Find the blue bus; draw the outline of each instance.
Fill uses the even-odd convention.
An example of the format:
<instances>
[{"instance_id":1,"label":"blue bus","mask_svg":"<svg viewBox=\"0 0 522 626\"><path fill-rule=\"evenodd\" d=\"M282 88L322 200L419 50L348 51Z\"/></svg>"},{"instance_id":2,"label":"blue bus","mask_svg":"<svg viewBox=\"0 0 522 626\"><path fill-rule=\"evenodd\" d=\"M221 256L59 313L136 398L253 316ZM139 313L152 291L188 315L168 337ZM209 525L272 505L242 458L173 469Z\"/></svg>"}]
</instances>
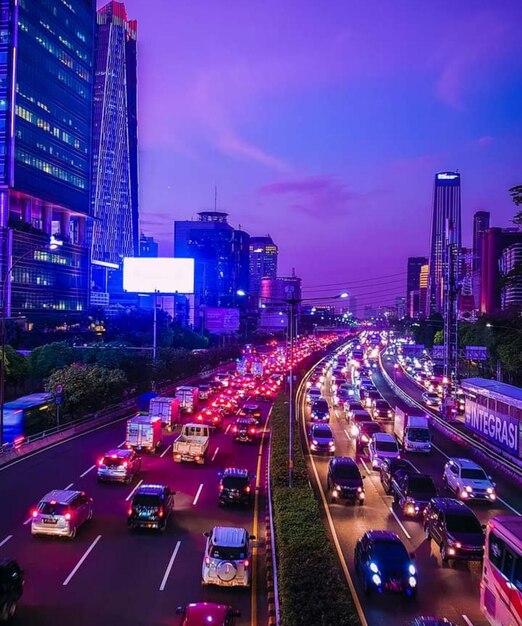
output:
<instances>
[{"instance_id":1,"label":"blue bus","mask_svg":"<svg viewBox=\"0 0 522 626\"><path fill-rule=\"evenodd\" d=\"M48 411L53 407L53 396L49 393L36 393L24 396L4 404L4 416L3 439L4 443L12 443L18 438L33 434L45 428L45 424L43 419Z\"/></svg>"}]
</instances>

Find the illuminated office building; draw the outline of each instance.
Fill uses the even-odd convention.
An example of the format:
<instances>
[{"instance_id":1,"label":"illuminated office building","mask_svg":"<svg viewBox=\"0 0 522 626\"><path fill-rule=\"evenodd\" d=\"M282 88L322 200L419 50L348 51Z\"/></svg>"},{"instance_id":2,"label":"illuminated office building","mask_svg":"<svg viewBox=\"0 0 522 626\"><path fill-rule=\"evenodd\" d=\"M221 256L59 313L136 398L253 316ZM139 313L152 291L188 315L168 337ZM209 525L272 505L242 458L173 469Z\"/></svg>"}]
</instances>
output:
<instances>
[{"instance_id":1,"label":"illuminated office building","mask_svg":"<svg viewBox=\"0 0 522 626\"><path fill-rule=\"evenodd\" d=\"M258 295L260 290L262 278L275 278L277 275L278 249L269 235L263 237L251 237L249 249L249 265L250 281L249 292L253 295Z\"/></svg>"}]
</instances>

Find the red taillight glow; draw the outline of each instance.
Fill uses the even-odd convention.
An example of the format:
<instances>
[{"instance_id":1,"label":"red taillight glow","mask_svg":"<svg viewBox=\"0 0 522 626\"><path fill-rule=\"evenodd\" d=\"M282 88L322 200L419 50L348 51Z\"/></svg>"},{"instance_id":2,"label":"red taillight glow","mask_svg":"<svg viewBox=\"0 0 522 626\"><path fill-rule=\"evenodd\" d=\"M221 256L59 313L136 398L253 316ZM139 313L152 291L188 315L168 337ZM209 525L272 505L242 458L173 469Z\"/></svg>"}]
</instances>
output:
<instances>
[{"instance_id":1,"label":"red taillight glow","mask_svg":"<svg viewBox=\"0 0 522 626\"><path fill-rule=\"evenodd\" d=\"M164 514L164 510L163 507L160 507L158 511L158 517L162 518Z\"/></svg>"},{"instance_id":2,"label":"red taillight glow","mask_svg":"<svg viewBox=\"0 0 522 626\"><path fill-rule=\"evenodd\" d=\"M236 426L235 425L232 429L233 432L236 433L238 432L238 427Z\"/></svg>"},{"instance_id":3,"label":"red taillight glow","mask_svg":"<svg viewBox=\"0 0 522 626\"><path fill-rule=\"evenodd\" d=\"M38 512L35 508L32 512L32 517L35 518L38 516Z\"/></svg>"},{"instance_id":4,"label":"red taillight glow","mask_svg":"<svg viewBox=\"0 0 522 626\"><path fill-rule=\"evenodd\" d=\"M126 461L125 460L122 464L123 468L127 468L128 466L128 462Z\"/></svg>"},{"instance_id":5,"label":"red taillight glow","mask_svg":"<svg viewBox=\"0 0 522 626\"><path fill-rule=\"evenodd\" d=\"M210 558L211 557L207 556L205 558L205 563L208 567L210 564Z\"/></svg>"},{"instance_id":6,"label":"red taillight glow","mask_svg":"<svg viewBox=\"0 0 522 626\"><path fill-rule=\"evenodd\" d=\"M250 563L248 559L247 558L244 562L244 567L247 568L249 567Z\"/></svg>"},{"instance_id":7,"label":"red taillight glow","mask_svg":"<svg viewBox=\"0 0 522 626\"><path fill-rule=\"evenodd\" d=\"M250 428L249 430L250 434L254 434L256 433L256 429L254 428Z\"/></svg>"},{"instance_id":8,"label":"red taillight glow","mask_svg":"<svg viewBox=\"0 0 522 626\"><path fill-rule=\"evenodd\" d=\"M100 458L97 463L98 463L99 466L103 464L104 458Z\"/></svg>"},{"instance_id":9,"label":"red taillight glow","mask_svg":"<svg viewBox=\"0 0 522 626\"><path fill-rule=\"evenodd\" d=\"M71 519L71 514L72 513L68 512L66 514L65 512L64 518L65 516L65 520L70 521Z\"/></svg>"},{"instance_id":10,"label":"red taillight glow","mask_svg":"<svg viewBox=\"0 0 522 626\"><path fill-rule=\"evenodd\" d=\"M132 512L132 507L129 507L128 512L129 517L131 515L133 511Z\"/></svg>"},{"instance_id":11,"label":"red taillight glow","mask_svg":"<svg viewBox=\"0 0 522 626\"><path fill-rule=\"evenodd\" d=\"M220 484L219 487L219 491L223 491L224 487L223 484Z\"/></svg>"},{"instance_id":12,"label":"red taillight glow","mask_svg":"<svg viewBox=\"0 0 522 626\"><path fill-rule=\"evenodd\" d=\"M251 489L250 486L246 486L245 488L245 492L248 493L250 493Z\"/></svg>"}]
</instances>

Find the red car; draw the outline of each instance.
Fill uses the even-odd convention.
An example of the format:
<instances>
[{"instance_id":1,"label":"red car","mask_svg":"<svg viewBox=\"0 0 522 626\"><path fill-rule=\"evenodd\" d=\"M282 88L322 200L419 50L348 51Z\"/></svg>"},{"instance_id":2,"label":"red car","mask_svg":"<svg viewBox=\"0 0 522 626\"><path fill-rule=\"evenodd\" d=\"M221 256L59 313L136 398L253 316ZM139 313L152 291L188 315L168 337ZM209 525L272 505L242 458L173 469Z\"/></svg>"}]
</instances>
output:
<instances>
[{"instance_id":1,"label":"red car","mask_svg":"<svg viewBox=\"0 0 522 626\"><path fill-rule=\"evenodd\" d=\"M180 626L207 626L210 624L213 626L234 626L236 622L235 618L240 616L240 612L227 605L213 603L201 602L199 603L192 603L185 606L180 606L176 609L176 613L182 615L181 619Z\"/></svg>"},{"instance_id":2,"label":"red car","mask_svg":"<svg viewBox=\"0 0 522 626\"><path fill-rule=\"evenodd\" d=\"M223 413L222 409L215 407L207 407L197 414L195 421L199 423L205 424L213 428L220 429L223 424Z\"/></svg>"},{"instance_id":3,"label":"red car","mask_svg":"<svg viewBox=\"0 0 522 626\"><path fill-rule=\"evenodd\" d=\"M211 407L220 408L227 414L233 413L237 406L237 401L233 400L233 399L226 396L220 395L213 402Z\"/></svg>"}]
</instances>

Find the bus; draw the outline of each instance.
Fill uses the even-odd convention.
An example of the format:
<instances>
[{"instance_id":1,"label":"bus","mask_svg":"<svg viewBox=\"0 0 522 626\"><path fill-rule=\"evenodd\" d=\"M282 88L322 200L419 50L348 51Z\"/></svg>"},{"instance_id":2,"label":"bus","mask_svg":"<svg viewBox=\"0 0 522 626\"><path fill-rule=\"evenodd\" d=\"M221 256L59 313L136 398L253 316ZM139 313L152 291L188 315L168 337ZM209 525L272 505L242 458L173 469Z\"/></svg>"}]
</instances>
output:
<instances>
[{"instance_id":1,"label":"bus","mask_svg":"<svg viewBox=\"0 0 522 626\"><path fill-rule=\"evenodd\" d=\"M46 418L50 409L54 406L51 393L35 393L15 399L4 404L3 442L7 443L11 443L26 436L34 434L39 431L45 429L46 423Z\"/></svg>"},{"instance_id":2,"label":"bus","mask_svg":"<svg viewBox=\"0 0 522 626\"><path fill-rule=\"evenodd\" d=\"M480 603L481 611L492 626L522 626L522 516L515 516L503 515L494 518L488 522L486 533L485 553L482 576L480 587Z\"/></svg>"}]
</instances>

